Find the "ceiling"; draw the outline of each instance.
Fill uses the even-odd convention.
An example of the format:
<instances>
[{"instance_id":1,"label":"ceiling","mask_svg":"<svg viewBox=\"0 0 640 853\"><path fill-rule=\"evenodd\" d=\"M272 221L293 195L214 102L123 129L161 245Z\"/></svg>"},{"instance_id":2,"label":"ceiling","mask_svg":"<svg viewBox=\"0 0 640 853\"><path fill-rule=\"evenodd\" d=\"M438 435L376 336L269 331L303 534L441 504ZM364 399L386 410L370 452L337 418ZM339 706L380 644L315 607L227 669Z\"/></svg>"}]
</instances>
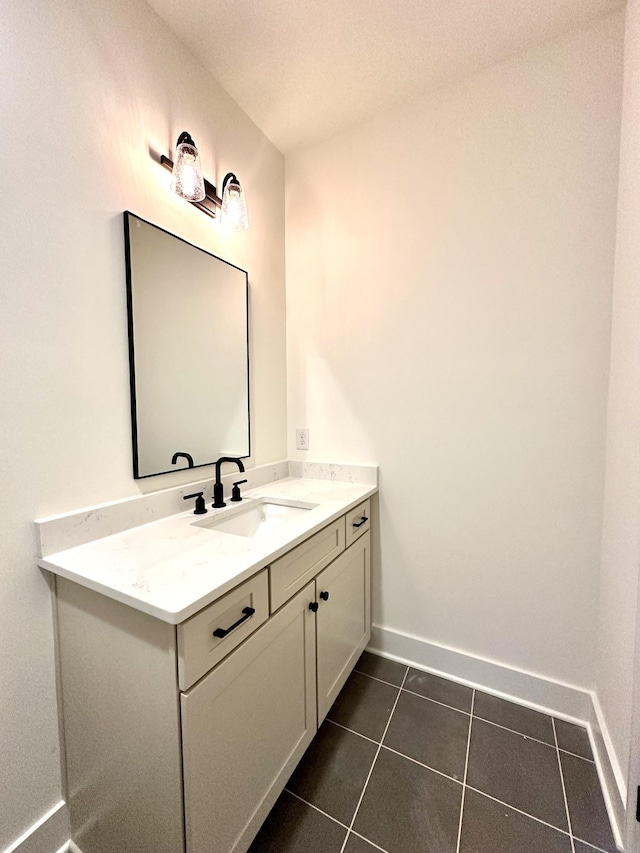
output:
<instances>
[{"instance_id":1,"label":"ceiling","mask_svg":"<svg viewBox=\"0 0 640 853\"><path fill-rule=\"evenodd\" d=\"M384 0L176 0L148 0L156 11L278 148L286 153L334 134L377 113L425 94L453 81L502 60L534 44L553 39L622 6L623 0Z\"/></svg>"}]
</instances>

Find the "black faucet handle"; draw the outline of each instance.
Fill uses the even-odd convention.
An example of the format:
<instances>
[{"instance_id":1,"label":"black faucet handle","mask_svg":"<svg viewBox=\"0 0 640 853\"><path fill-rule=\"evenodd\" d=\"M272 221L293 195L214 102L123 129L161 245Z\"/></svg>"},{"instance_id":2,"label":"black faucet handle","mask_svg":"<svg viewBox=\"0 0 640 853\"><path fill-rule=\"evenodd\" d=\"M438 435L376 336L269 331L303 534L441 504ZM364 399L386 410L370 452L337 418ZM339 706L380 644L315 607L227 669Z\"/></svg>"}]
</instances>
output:
<instances>
[{"instance_id":1,"label":"black faucet handle","mask_svg":"<svg viewBox=\"0 0 640 853\"><path fill-rule=\"evenodd\" d=\"M196 498L194 513L198 515L207 513L208 510L206 509L204 497L204 492L200 492L184 496L183 499L186 500Z\"/></svg>"},{"instance_id":2,"label":"black faucet handle","mask_svg":"<svg viewBox=\"0 0 640 853\"><path fill-rule=\"evenodd\" d=\"M233 502L238 502L242 500L242 496L241 495L239 486L242 484L247 482L247 478L233 483L232 496L229 500Z\"/></svg>"}]
</instances>

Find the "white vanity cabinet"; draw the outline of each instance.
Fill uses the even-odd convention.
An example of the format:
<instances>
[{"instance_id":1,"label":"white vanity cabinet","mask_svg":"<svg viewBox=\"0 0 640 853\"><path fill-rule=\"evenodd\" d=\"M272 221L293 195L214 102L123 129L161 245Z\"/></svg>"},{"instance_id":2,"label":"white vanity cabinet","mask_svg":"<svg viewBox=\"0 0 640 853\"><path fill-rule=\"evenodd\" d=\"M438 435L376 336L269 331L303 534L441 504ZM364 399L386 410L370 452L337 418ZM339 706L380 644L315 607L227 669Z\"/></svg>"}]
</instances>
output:
<instances>
[{"instance_id":1,"label":"white vanity cabinet","mask_svg":"<svg viewBox=\"0 0 640 853\"><path fill-rule=\"evenodd\" d=\"M343 553L274 614L258 631L190 690L181 695L186 839L187 853L234 853L246 850L346 680L370 636L370 573L369 534ZM333 531L317 534L321 542L333 539ZM318 544L303 550L306 564L310 552L317 554Z\"/></svg>"},{"instance_id":2,"label":"white vanity cabinet","mask_svg":"<svg viewBox=\"0 0 640 853\"><path fill-rule=\"evenodd\" d=\"M171 625L59 576L57 580L57 616L60 688L67 762L67 785L72 838L83 853L245 853L346 680L370 636L370 556L369 501L329 524L180 625Z\"/></svg>"}]
</instances>

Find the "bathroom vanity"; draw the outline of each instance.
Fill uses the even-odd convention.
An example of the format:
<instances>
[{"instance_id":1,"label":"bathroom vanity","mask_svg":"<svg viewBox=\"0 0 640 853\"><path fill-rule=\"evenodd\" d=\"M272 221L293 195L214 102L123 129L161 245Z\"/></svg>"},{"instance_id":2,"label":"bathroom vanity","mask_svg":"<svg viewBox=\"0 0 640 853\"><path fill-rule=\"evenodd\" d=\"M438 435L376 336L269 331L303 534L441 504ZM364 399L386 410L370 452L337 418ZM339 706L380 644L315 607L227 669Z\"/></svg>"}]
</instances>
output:
<instances>
[{"instance_id":1,"label":"bathroom vanity","mask_svg":"<svg viewBox=\"0 0 640 853\"><path fill-rule=\"evenodd\" d=\"M370 638L370 529L372 486L290 478L252 491L249 501L198 517L184 512L42 557L38 563L55 574L60 683L72 839L84 853L232 853L246 851Z\"/></svg>"}]
</instances>

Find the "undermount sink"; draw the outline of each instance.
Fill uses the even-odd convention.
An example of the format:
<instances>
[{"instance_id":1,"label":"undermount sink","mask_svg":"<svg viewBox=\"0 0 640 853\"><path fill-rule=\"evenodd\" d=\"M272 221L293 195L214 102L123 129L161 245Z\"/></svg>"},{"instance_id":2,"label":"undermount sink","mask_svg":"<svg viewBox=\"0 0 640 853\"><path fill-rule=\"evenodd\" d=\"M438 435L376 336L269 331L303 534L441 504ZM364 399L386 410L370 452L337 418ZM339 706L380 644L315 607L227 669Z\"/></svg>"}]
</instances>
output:
<instances>
[{"instance_id":1,"label":"undermount sink","mask_svg":"<svg viewBox=\"0 0 640 853\"><path fill-rule=\"evenodd\" d=\"M252 539L260 538L271 534L291 520L300 516L317 506L316 504L290 500L281 500L270 498L248 501L246 505L211 518L200 519L192 524L211 530Z\"/></svg>"}]
</instances>

